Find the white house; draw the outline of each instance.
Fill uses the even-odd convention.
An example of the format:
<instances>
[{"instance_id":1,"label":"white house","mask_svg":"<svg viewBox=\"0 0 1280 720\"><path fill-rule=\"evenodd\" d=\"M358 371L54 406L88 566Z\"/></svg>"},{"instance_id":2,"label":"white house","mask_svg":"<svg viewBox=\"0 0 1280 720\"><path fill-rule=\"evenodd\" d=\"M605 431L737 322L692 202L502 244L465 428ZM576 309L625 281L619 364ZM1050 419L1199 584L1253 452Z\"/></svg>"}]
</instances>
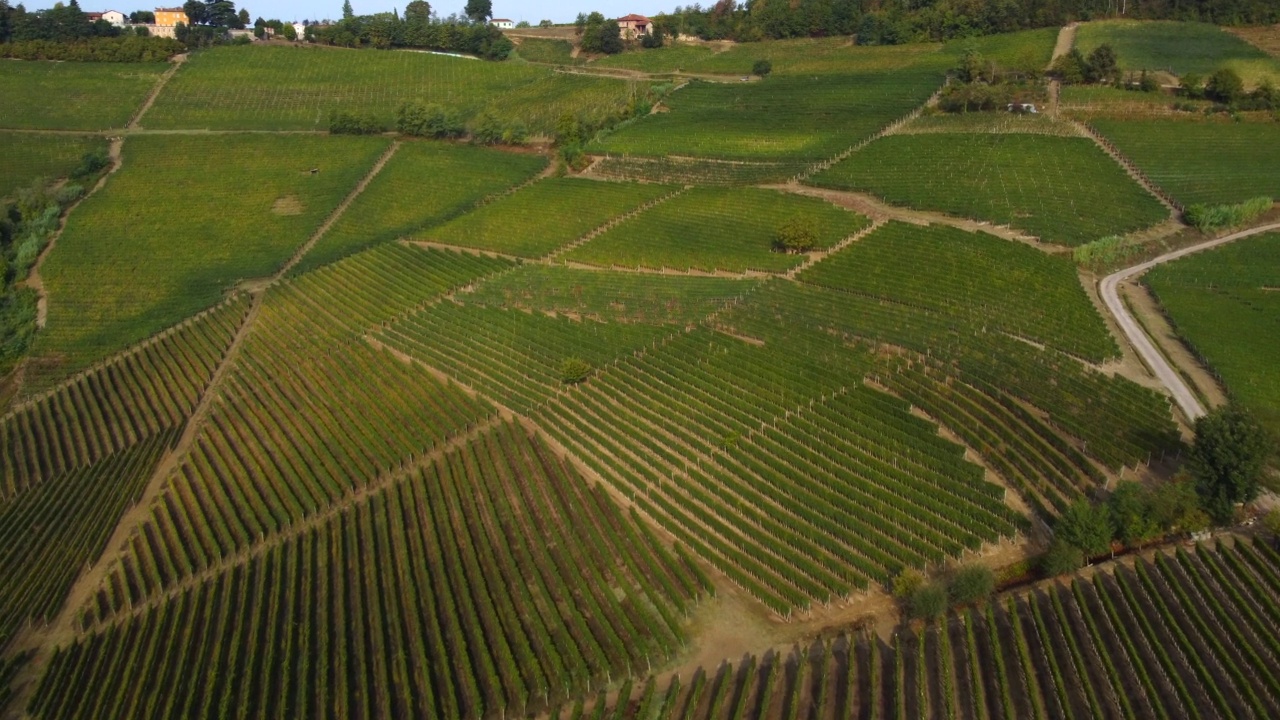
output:
<instances>
[{"instance_id":1,"label":"white house","mask_svg":"<svg viewBox=\"0 0 1280 720\"><path fill-rule=\"evenodd\" d=\"M102 19L117 27L124 27L127 23L127 16L122 12L114 10L107 10L102 13Z\"/></svg>"},{"instance_id":2,"label":"white house","mask_svg":"<svg viewBox=\"0 0 1280 720\"><path fill-rule=\"evenodd\" d=\"M490 20L490 24L501 29L510 29L514 28L515 24L511 19L503 19L495 18Z\"/></svg>"},{"instance_id":3,"label":"white house","mask_svg":"<svg viewBox=\"0 0 1280 720\"><path fill-rule=\"evenodd\" d=\"M306 25L301 22L294 22L292 24L296 34L297 39L302 40L305 36Z\"/></svg>"}]
</instances>

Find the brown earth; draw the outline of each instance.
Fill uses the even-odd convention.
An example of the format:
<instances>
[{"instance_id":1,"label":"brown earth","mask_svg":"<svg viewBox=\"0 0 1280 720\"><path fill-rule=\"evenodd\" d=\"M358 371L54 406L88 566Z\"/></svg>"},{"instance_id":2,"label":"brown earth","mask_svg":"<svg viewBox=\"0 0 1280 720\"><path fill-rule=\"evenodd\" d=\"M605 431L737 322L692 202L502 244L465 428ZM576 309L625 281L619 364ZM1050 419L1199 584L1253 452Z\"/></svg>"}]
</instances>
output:
<instances>
[{"instance_id":1,"label":"brown earth","mask_svg":"<svg viewBox=\"0 0 1280 720\"><path fill-rule=\"evenodd\" d=\"M283 216L294 216L302 214L304 208L302 203L296 195L290 195L281 197L274 201L271 210L272 214Z\"/></svg>"},{"instance_id":2,"label":"brown earth","mask_svg":"<svg viewBox=\"0 0 1280 720\"><path fill-rule=\"evenodd\" d=\"M1224 27L1223 29L1241 38L1262 50L1275 57L1280 57L1280 24L1268 26L1248 27Z\"/></svg>"}]
</instances>

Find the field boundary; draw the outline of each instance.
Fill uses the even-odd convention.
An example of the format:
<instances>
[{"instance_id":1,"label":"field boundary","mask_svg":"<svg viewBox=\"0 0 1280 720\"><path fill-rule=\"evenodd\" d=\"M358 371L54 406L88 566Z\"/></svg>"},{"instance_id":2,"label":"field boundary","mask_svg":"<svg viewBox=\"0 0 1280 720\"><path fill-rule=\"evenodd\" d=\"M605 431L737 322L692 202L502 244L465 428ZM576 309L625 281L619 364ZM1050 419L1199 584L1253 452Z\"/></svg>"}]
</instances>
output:
<instances>
[{"instance_id":1,"label":"field boundary","mask_svg":"<svg viewBox=\"0 0 1280 720\"><path fill-rule=\"evenodd\" d=\"M687 192L691 187L686 185L658 198L650 201L624 214L613 217L600 226L590 231L581 237L545 255L541 260L545 262L551 262L563 255L573 251L618 225L635 217L658 205L673 199Z\"/></svg>"},{"instance_id":2,"label":"field boundary","mask_svg":"<svg viewBox=\"0 0 1280 720\"><path fill-rule=\"evenodd\" d=\"M1129 310L1118 294L1118 287L1121 282L1138 276L1155 266L1241 239L1268 232L1280 230L1280 222L1244 230L1173 251L1131 267L1117 271L1103 278L1099 284L1099 292L1107 308L1128 341L1151 371L1164 385L1189 421L1194 421L1205 414L1205 410L1194 393L1186 384L1181 375L1173 368Z\"/></svg>"},{"instance_id":3,"label":"field boundary","mask_svg":"<svg viewBox=\"0 0 1280 720\"><path fill-rule=\"evenodd\" d=\"M174 56L171 60L170 67L161 75L138 110L125 125L126 130L139 128L139 123L142 117L148 112L163 89L185 62L188 56L185 52Z\"/></svg>"},{"instance_id":4,"label":"field boundary","mask_svg":"<svg viewBox=\"0 0 1280 720\"><path fill-rule=\"evenodd\" d=\"M1116 146L1092 125L1072 119L1066 120L1079 128L1085 136L1091 139L1125 170L1127 174L1141 185L1145 190L1156 198L1169 210L1171 218L1178 219L1185 209L1180 203L1153 181L1131 160Z\"/></svg>"}]
</instances>

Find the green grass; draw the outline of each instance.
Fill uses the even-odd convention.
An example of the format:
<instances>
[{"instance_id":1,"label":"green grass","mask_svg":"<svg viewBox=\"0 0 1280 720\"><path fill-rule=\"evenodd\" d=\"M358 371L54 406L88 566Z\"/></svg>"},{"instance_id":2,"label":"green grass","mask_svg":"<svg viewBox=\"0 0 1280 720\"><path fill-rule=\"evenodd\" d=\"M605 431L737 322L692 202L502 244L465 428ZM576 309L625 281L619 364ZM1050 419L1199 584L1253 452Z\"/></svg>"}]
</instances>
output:
<instances>
[{"instance_id":1,"label":"green grass","mask_svg":"<svg viewBox=\"0 0 1280 720\"><path fill-rule=\"evenodd\" d=\"M1276 362L1280 355L1280 234L1273 233L1247 239L1155 268L1144 279L1174 323L1180 336L1187 340L1223 380L1230 395L1249 407L1276 433L1280 433L1280 375L1276 371Z\"/></svg>"},{"instance_id":2,"label":"green grass","mask_svg":"<svg viewBox=\"0 0 1280 720\"><path fill-rule=\"evenodd\" d=\"M1184 120L1137 120L1129 121L1096 119L1093 124L1157 184L1184 205L1235 203L1260 196L1280 199L1280 125L1273 123L1236 123L1224 121Z\"/></svg>"},{"instance_id":3,"label":"green grass","mask_svg":"<svg viewBox=\"0 0 1280 720\"><path fill-rule=\"evenodd\" d=\"M520 183L545 167L546 161L542 156L513 153L468 146L429 142L408 142L402 146L341 217L317 243L295 269L300 272L331 262L378 243L408 236L424 228L443 222L468 211L487 196L504 191Z\"/></svg>"},{"instance_id":4,"label":"green grass","mask_svg":"<svg viewBox=\"0 0 1280 720\"><path fill-rule=\"evenodd\" d=\"M125 142L122 170L77 209L41 271L49 297L48 327L37 337L35 353L61 363L68 372L145 338L216 302L228 288L243 279L263 277L275 271L317 228L366 172L388 144L383 138L228 136L143 136ZM298 214L278 214L274 208L281 199L284 209ZM313 176L306 170L315 166L322 170Z\"/></svg>"},{"instance_id":5,"label":"green grass","mask_svg":"<svg viewBox=\"0 0 1280 720\"><path fill-rule=\"evenodd\" d=\"M573 44L567 40L546 38L533 38L527 37L521 39L515 54L520 58L530 62L564 65L580 65L585 63L585 58L576 58L572 57Z\"/></svg>"},{"instance_id":6,"label":"green grass","mask_svg":"<svg viewBox=\"0 0 1280 720\"><path fill-rule=\"evenodd\" d=\"M1105 21L1082 24L1077 32L1076 47L1086 55L1101 44L1109 44L1116 51L1120 68L1128 70L1164 70L1180 76L1189 73L1207 75L1222 67L1235 68L1250 87L1265 76L1280 83L1280 64L1261 50L1216 26L1207 24L1166 21Z\"/></svg>"},{"instance_id":7,"label":"green grass","mask_svg":"<svg viewBox=\"0 0 1280 720\"><path fill-rule=\"evenodd\" d=\"M528 264L516 271L504 274L480 285L476 292L458 296L464 303L566 314L610 321L681 325L699 322L715 310L741 297L755 282L729 278L689 277L577 269L560 266Z\"/></svg>"},{"instance_id":8,"label":"green grass","mask_svg":"<svg viewBox=\"0 0 1280 720\"><path fill-rule=\"evenodd\" d=\"M832 75L772 77L757 83L726 84L697 81L671 94L665 102L670 111L639 119L591 147L594 152L648 156L683 155L739 160L816 160L837 154L923 103L941 84L941 75L935 71L917 69L903 72L837 76Z\"/></svg>"},{"instance_id":9,"label":"green grass","mask_svg":"<svg viewBox=\"0 0 1280 720\"><path fill-rule=\"evenodd\" d=\"M1109 235L1126 233L1152 225L1168 215L1163 207L1089 139L1032 135L925 134L889 136L876 141L812 180L814 185L871 193L891 203L1009 225L1054 243L1078 245Z\"/></svg>"},{"instance_id":10,"label":"green grass","mask_svg":"<svg viewBox=\"0 0 1280 720\"><path fill-rule=\"evenodd\" d=\"M103 138L66 135L43 135L8 133L0 132L0 188L0 198L6 198L18 190L30 186L36 179L64 177L76 169L83 155L89 152L106 149L107 143Z\"/></svg>"},{"instance_id":11,"label":"green grass","mask_svg":"<svg viewBox=\"0 0 1280 720\"><path fill-rule=\"evenodd\" d=\"M1117 351L1108 331L1078 280L1075 265L1066 257L1049 255L1023 244L940 225L922 227L893 221L845 249L800 274L797 279L811 284L888 299L938 312L957 315L978 326L989 325L1095 361L1115 356Z\"/></svg>"},{"instance_id":12,"label":"green grass","mask_svg":"<svg viewBox=\"0 0 1280 720\"><path fill-rule=\"evenodd\" d=\"M454 109L468 118L488 109L506 120L522 120L533 134L552 134L555 121L566 110L592 115L613 111L648 86L625 81L561 74L526 63L498 63L412 52L357 52L328 48L246 46L214 48L194 55L168 85L145 120L147 128L179 128L305 130L326 129L332 109L372 113L390 126L397 108L406 101L420 99Z\"/></svg>"},{"instance_id":13,"label":"green grass","mask_svg":"<svg viewBox=\"0 0 1280 720\"><path fill-rule=\"evenodd\" d=\"M0 128L95 130L122 128L140 107L167 65L151 63L89 63L3 60L0 66Z\"/></svg>"},{"instance_id":14,"label":"green grass","mask_svg":"<svg viewBox=\"0 0 1280 720\"><path fill-rule=\"evenodd\" d=\"M902 126L897 132L901 134L950 133L1033 134L1067 136L1080 136L1079 131L1070 123L1050 117L1046 114L1015 114L999 111L994 112L940 113L923 115Z\"/></svg>"},{"instance_id":15,"label":"green grass","mask_svg":"<svg viewBox=\"0 0 1280 720\"><path fill-rule=\"evenodd\" d=\"M615 218L671 192L672 188L660 185L628 183L612 183L570 178L556 178L543 180L439 227L418 235L419 239L528 257L540 257L579 238Z\"/></svg>"},{"instance_id":16,"label":"green grass","mask_svg":"<svg viewBox=\"0 0 1280 720\"><path fill-rule=\"evenodd\" d=\"M641 267L659 269L742 272L748 270L783 271L801 263L804 256L772 252L772 243L779 228L796 217L811 218L818 230L818 247L828 247L866 226L867 220L861 215L837 208L819 199L754 188L697 188L641 214L594 239L567 255L565 259L603 266Z\"/></svg>"},{"instance_id":17,"label":"green grass","mask_svg":"<svg viewBox=\"0 0 1280 720\"><path fill-rule=\"evenodd\" d=\"M996 62L1001 68L1008 70L1041 71L1049 65L1059 32L1059 27L1049 27L1031 30L978 37L952 41L943 46L944 52L958 56L970 47L977 51L984 60Z\"/></svg>"}]
</instances>

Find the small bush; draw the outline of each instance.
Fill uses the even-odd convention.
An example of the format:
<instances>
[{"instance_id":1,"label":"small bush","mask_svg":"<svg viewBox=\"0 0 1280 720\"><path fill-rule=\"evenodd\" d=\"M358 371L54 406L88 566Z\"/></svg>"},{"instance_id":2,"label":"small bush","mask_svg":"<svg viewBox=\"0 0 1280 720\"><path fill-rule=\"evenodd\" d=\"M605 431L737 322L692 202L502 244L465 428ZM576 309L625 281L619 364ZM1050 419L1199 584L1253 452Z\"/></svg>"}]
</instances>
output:
<instances>
[{"instance_id":1,"label":"small bush","mask_svg":"<svg viewBox=\"0 0 1280 720\"><path fill-rule=\"evenodd\" d=\"M566 384L576 384L584 381L589 377L592 372L592 368L590 364L580 358L573 357L565 359L561 364L560 369L560 374L562 382Z\"/></svg>"},{"instance_id":2,"label":"small bush","mask_svg":"<svg viewBox=\"0 0 1280 720\"><path fill-rule=\"evenodd\" d=\"M807 217L799 217L786 222L777 232L772 245L775 251L790 253L802 253L810 251L816 247L818 238L818 231L816 225L812 219Z\"/></svg>"},{"instance_id":3,"label":"small bush","mask_svg":"<svg viewBox=\"0 0 1280 720\"><path fill-rule=\"evenodd\" d=\"M1082 552L1068 543L1059 539L1055 539L1041 559L1040 567L1043 574L1048 577L1055 577L1073 572L1084 565L1085 559Z\"/></svg>"},{"instance_id":4,"label":"small bush","mask_svg":"<svg viewBox=\"0 0 1280 720\"><path fill-rule=\"evenodd\" d=\"M766 59L759 59L754 62L752 69L752 74L762 78L769 75L772 70L772 65L770 60Z\"/></svg>"},{"instance_id":5,"label":"small bush","mask_svg":"<svg viewBox=\"0 0 1280 720\"><path fill-rule=\"evenodd\" d=\"M1234 205L1223 205L1211 206L1198 204L1187 207L1182 217L1186 223L1205 233L1242 225L1267 212L1274 205L1270 197L1259 197Z\"/></svg>"},{"instance_id":6,"label":"small bush","mask_svg":"<svg viewBox=\"0 0 1280 720\"><path fill-rule=\"evenodd\" d=\"M401 134L423 137L430 137L439 139L460 137L466 133L465 125L455 112L436 104L427 104L421 101L410 101L401 105L396 114L396 128Z\"/></svg>"},{"instance_id":7,"label":"small bush","mask_svg":"<svg viewBox=\"0 0 1280 720\"><path fill-rule=\"evenodd\" d=\"M946 589L939 584L935 583L919 587L910 597L907 608L909 616L914 619L931 620L941 617L946 611L948 606L948 597Z\"/></svg>"},{"instance_id":8,"label":"small bush","mask_svg":"<svg viewBox=\"0 0 1280 720\"><path fill-rule=\"evenodd\" d=\"M898 576L894 578L892 585L892 592L895 597L905 600L910 598L924 585L925 581L924 575L917 569L913 568L906 568L900 572Z\"/></svg>"},{"instance_id":9,"label":"small bush","mask_svg":"<svg viewBox=\"0 0 1280 720\"><path fill-rule=\"evenodd\" d=\"M989 567L973 565L964 567L958 570L952 579L949 588L950 597L955 604L965 605L980 602L990 596L995 587L995 577L993 572Z\"/></svg>"},{"instance_id":10,"label":"small bush","mask_svg":"<svg viewBox=\"0 0 1280 720\"><path fill-rule=\"evenodd\" d=\"M87 153L82 156L80 164L72 174L72 178L84 178L92 175L108 167L110 163L110 159L108 154L104 149Z\"/></svg>"},{"instance_id":11,"label":"small bush","mask_svg":"<svg viewBox=\"0 0 1280 720\"><path fill-rule=\"evenodd\" d=\"M330 113L329 122L329 133L334 134L363 135L377 134L383 132L386 128L380 120L371 114L342 111L335 110Z\"/></svg>"}]
</instances>

